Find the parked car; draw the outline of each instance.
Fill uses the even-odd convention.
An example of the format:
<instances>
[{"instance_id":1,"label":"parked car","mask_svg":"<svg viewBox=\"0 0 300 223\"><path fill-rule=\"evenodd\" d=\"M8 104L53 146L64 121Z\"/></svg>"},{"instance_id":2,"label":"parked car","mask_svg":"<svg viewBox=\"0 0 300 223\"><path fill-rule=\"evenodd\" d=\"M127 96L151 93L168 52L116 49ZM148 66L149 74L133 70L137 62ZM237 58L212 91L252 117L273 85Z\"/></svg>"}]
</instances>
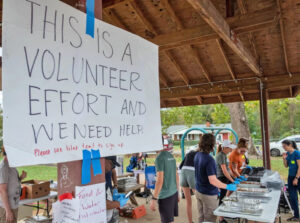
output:
<instances>
[{"instance_id":1,"label":"parked car","mask_svg":"<svg viewBox=\"0 0 300 223\"><path fill-rule=\"evenodd\" d=\"M300 147L300 135L292 135L294 136L289 136L280 140L281 141L275 142L271 142L270 145L270 150L271 156L281 156L285 151L282 146L282 141L284 140L288 140L286 139L290 140L295 141L299 149Z\"/></svg>"}]
</instances>

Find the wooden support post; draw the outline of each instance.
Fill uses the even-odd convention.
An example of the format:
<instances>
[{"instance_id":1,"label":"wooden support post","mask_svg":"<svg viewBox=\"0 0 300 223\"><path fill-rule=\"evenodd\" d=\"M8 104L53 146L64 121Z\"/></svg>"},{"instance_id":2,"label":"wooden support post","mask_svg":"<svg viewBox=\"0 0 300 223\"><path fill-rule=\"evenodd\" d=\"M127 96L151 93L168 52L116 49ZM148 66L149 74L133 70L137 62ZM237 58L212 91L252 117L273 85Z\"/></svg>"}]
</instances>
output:
<instances>
[{"instance_id":1,"label":"wooden support post","mask_svg":"<svg viewBox=\"0 0 300 223\"><path fill-rule=\"evenodd\" d=\"M77 161L73 161L71 162L59 163L57 166L58 175L57 176L58 186L57 191L58 189L58 195L65 193L72 193L75 197L75 186L83 186L81 183L81 176L82 160ZM96 184L105 182L105 159L101 157L101 165L103 174L95 176L91 171L91 181L88 185ZM85 6L86 4L86 0L61 0L64 2L84 12L85 14L86 10ZM102 19L102 0L95 0L95 19ZM91 170L92 172L92 167Z\"/></svg>"},{"instance_id":2,"label":"wooden support post","mask_svg":"<svg viewBox=\"0 0 300 223\"><path fill-rule=\"evenodd\" d=\"M270 170L271 169L270 152L270 145L268 125L268 116L267 97L267 91L265 87L263 82L260 82L260 113L261 125L262 139L263 159L263 163L264 167Z\"/></svg>"}]
</instances>

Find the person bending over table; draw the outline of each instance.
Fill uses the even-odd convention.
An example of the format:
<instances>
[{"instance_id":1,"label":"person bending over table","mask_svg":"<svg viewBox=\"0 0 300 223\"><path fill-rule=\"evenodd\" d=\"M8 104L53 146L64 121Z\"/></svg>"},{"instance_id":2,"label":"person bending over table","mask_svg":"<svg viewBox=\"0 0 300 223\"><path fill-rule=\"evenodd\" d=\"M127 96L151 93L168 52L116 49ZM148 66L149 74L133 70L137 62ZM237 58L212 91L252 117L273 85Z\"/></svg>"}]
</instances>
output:
<instances>
[{"instance_id":1,"label":"person bending over table","mask_svg":"<svg viewBox=\"0 0 300 223\"><path fill-rule=\"evenodd\" d=\"M233 176L237 178L242 177L244 180L244 178L241 174L243 170L243 168L245 168L247 167L245 155L248 149L248 140L244 138L240 138L236 149L232 151L230 155L229 156L229 167L233 174Z\"/></svg>"},{"instance_id":2,"label":"person bending over table","mask_svg":"<svg viewBox=\"0 0 300 223\"><path fill-rule=\"evenodd\" d=\"M224 189L231 191L236 191L238 187L234 184L229 184L227 185L218 180L216 176L217 174L217 169L215 159L209 154L214 151L215 141L214 135L210 134L204 134L199 144L198 152L195 156L194 163L195 167L196 187L196 195L199 215L198 220L199 223L206 222L216 222L217 217L213 215L213 211L218 207L218 200L219 188Z\"/></svg>"},{"instance_id":3,"label":"person bending over table","mask_svg":"<svg viewBox=\"0 0 300 223\"><path fill-rule=\"evenodd\" d=\"M297 191L300 191L299 179L300 175L300 151L297 150L297 146L295 142L296 141L287 140L282 141L282 145L286 153L283 154L283 161L285 168L289 168L288 181L288 189L290 197L290 201L292 208L294 212L294 216L286 220L289 221L294 221L298 222L300 221L299 217L298 196Z\"/></svg>"},{"instance_id":4,"label":"person bending over table","mask_svg":"<svg viewBox=\"0 0 300 223\"><path fill-rule=\"evenodd\" d=\"M152 199L150 205L151 210L154 211L156 210L156 202L158 203L158 207L162 223L170 223L174 222L174 217L178 217L178 203L180 200L178 192L179 190L179 177L177 171L176 161L171 153L165 150L160 152L155 161L155 165L157 174L155 188Z\"/></svg>"},{"instance_id":5,"label":"person bending over table","mask_svg":"<svg viewBox=\"0 0 300 223\"><path fill-rule=\"evenodd\" d=\"M9 165L6 153L3 147L3 159L0 164L0 223L16 223L18 215L18 209L21 191L21 181L27 176L27 172L23 171L20 177L16 168L11 168Z\"/></svg>"},{"instance_id":6,"label":"person bending over table","mask_svg":"<svg viewBox=\"0 0 300 223\"><path fill-rule=\"evenodd\" d=\"M233 149L236 149L236 145L232 144L229 140L224 140L222 144L218 146L217 154L216 158L217 168L217 179L223 183L228 184L232 183L239 184L239 181L235 181L231 175L232 174L229 168L229 164L227 155L232 152ZM219 199L219 206L220 204L221 206L223 198L227 195L227 190L225 189L221 189ZM226 222L223 217L220 217L219 220L222 223L226 223Z\"/></svg>"}]
</instances>

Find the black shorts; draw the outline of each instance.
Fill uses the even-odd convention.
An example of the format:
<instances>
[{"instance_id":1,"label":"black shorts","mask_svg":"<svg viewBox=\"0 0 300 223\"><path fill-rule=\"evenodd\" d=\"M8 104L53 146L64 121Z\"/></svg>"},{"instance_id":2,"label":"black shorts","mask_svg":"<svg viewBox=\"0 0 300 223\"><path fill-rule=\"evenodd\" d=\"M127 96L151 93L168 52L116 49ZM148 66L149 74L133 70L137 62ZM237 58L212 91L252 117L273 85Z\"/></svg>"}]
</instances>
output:
<instances>
[{"instance_id":1,"label":"black shorts","mask_svg":"<svg viewBox=\"0 0 300 223\"><path fill-rule=\"evenodd\" d=\"M161 222L164 223L169 223L174 221L174 217L177 217L178 215L178 192L175 193L175 194L169 197L163 199L159 199L158 202L159 210L161 218Z\"/></svg>"}]
</instances>

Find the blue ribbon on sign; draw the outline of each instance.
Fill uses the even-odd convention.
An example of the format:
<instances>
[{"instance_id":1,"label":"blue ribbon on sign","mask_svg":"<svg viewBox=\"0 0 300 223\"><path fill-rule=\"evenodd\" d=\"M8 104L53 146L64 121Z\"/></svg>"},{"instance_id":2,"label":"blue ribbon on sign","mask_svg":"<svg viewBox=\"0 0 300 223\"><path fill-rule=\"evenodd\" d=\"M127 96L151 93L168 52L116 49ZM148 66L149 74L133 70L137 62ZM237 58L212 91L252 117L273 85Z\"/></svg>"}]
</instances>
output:
<instances>
[{"instance_id":1,"label":"blue ribbon on sign","mask_svg":"<svg viewBox=\"0 0 300 223\"><path fill-rule=\"evenodd\" d=\"M92 36L90 37L94 38L94 33L95 17L94 9L95 7L95 0L86 0L86 30L86 34Z\"/></svg>"},{"instance_id":2,"label":"blue ribbon on sign","mask_svg":"<svg viewBox=\"0 0 300 223\"><path fill-rule=\"evenodd\" d=\"M91 182L91 152L87 150L83 150L82 152L83 152L82 170L81 183L83 184L87 184Z\"/></svg>"},{"instance_id":3,"label":"blue ribbon on sign","mask_svg":"<svg viewBox=\"0 0 300 223\"><path fill-rule=\"evenodd\" d=\"M93 150L92 148L91 152L92 150L92 158L93 156L92 163L94 175L95 177L98 174L100 174L101 176L102 172L101 164L100 157L101 159L100 151L98 150Z\"/></svg>"}]
</instances>

